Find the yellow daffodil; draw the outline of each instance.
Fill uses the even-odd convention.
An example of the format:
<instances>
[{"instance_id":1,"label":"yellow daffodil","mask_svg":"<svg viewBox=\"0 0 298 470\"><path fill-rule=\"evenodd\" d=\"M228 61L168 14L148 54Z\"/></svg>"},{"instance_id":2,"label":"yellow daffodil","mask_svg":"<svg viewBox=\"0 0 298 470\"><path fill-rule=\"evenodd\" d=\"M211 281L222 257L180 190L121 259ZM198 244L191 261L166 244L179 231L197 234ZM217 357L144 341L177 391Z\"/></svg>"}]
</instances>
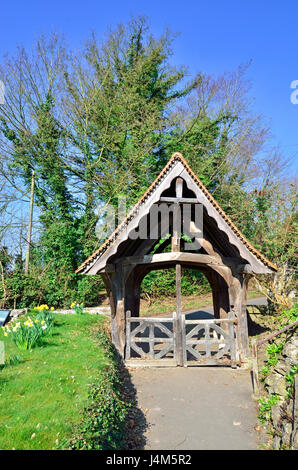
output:
<instances>
[{"instance_id":1,"label":"yellow daffodil","mask_svg":"<svg viewBox=\"0 0 298 470\"><path fill-rule=\"evenodd\" d=\"M34 307L34 310L42 311L45 310L49 310L49 306L46 304L42 304L42 305Z\"/></svg>"}]
</instances>

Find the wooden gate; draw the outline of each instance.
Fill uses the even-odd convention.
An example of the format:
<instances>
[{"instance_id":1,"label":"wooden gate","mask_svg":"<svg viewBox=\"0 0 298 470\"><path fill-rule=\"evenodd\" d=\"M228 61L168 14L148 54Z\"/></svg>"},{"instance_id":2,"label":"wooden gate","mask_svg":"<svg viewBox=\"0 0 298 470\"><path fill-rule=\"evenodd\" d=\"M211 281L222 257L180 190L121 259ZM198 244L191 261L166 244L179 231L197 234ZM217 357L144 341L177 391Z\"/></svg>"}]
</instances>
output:
<instances>
[{"instance_id":1,"label":"wooden gate","mask_svg":"<svg viewBox=\"0 0 298 470\"><path fill-rule=\"evenodd\" d=\"M145 360L147 365L151 365L151 363L155 365L167 366L172 365L177 366L177 339L176 328L177 318L174 311L173 317L162 318L132 317L129 310L126 314L126 362L130 363L142 360L141 366Z\"/></svg>"},{"instance_id":2,"label":"wooden gate","mask_svg":"<svg viewBox=\"0 0 298 470\"><path fill-rule=\"evenodd\" d=\"M178 316L173 311L173 316L164 318L131 317L129 310L126 315L126 363L132 365L151 366L178 366L198 365L202 366L217 365L234 366L237 360L235 334L235 320L231 313L227 319L186 319L184 313Z\"/></svg>"},{"instance_id":3,"label":"wooden gate","mask_svg":"<svg viewBox=\"0 0 298 470\"><path fill-rule=\"evenodd\" d=\"M185 319L185 315L181 315L182 325L182 334L183 365L229 365L234 366L236 362L235 324L235 320L230 313L227 319L189 319Z\"/></svg>"}]
</instances>

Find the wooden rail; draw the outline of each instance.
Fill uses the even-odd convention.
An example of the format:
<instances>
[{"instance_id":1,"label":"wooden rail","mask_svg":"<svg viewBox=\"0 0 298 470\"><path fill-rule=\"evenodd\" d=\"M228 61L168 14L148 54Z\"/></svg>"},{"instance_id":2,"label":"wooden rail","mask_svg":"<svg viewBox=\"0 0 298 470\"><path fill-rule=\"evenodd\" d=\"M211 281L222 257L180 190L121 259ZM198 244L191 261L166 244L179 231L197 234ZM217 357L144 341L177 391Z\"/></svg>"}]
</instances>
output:
<instances>
[{"instance_id":1,"label":"wooden rail","mask_svg":"<svg viewBox=\"0 0 298 470\"><path fill-rule=\"evenodd\" d=\"M182 329L184 333L183 338L183 365L187 367L187 363L192 364L194 362L201 365L228 365L235 366L236 354L234 327L236 320L232 312L229 311L228 318L220 319L195 319L186 320L184 315L182 315ZM210 330L215 331L223 339L217 339L210 337ZM203 350L198 351L195 347L197 345L203 346ZM227 329L222 329L221 324L227 325ZM187 325L193 326L187 332L186 329ZM199 337L200 332L203 332L203 338ZM217 346L219 351L215 352L217 348ZM220 344L222 344L222 348L220 348Z\"/></svg>"},{"instance_id":2,"label":"wooden rail","mask_svg":"<svg viewBox=\"0 0 298 470\"><path fill-rule=\"evenodd\" d=\"M234 366L237 357L234 326L236 319L233 313L229 311L228 318L220 319L185 319L185 314L174 312L172 317L132 317L130 311L126 311L126 348L125 357L126 361L135 361L140 359L161 365L166 361L170 360L178 366L199 365L229 365Z\"/></svg>"},{"instance_id":3,"label":"wooden rail","mask_svg":"<svg viewBox=\"0 0 298 470\"><path fill-rule=\"evenodd\" d=\"M173 312L173 317L158 318L136 317L132 317L130 311L126 311L126 360L130 360L132 350L139 355L140 358L151 358L151 360L160 359L165 356L171 351L173 352L173 358L176 359L176 323L177 321L176 312ZM162 343L167 344L158 352L153 351L155 343ZM139 347L139 343L148 343L149 349L146 353L143 349ZM156 337L154 333L155 328L159 329L165 336L163 337ZM136 336L143 333L149 327L149 337ZM138 326L131 330L131 323L138 323ZM167 326L163 323L172 324L172 329Z\"/></svg>"},{"instance_id":4,"label":"wooden rail","mask_svg":"<svg viewBox=\"0 0 298 470\"><path fill-rule=\"evenodd\" d=\"M261 345L274 338L298 324L298 320L295 321L285 327L274 333L270 335L264 339L260 341L257 341L256 338L252 338L251 344L252 346L252 357L253 377L253 381L254 393L256 396L259 395L259 388L258 365L258 347Z\"/></svg>"}]
</instances>

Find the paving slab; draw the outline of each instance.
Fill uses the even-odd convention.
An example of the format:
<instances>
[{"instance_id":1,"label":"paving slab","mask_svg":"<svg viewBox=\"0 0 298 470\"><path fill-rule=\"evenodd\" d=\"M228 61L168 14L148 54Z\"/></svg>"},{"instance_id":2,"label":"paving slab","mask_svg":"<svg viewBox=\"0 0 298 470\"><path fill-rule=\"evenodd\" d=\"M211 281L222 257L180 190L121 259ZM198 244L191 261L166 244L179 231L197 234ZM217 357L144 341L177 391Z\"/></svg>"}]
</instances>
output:
<instances>
[{"instance_id":1,"label":"paving slab","mask_svg":"<svg viewBox=\"0 0 298 470\"><path fill-rule=\"evenodd\" d=\"M183 368L144 368L131 370L132 381L136 389L138 404L145 414L148 426L144 436L146 441L145 449L151 450L251 450L258 449L258 438L254 427L257 421L257 412L256 405L252 398L252 388L250 372L248 370L217 367L193 367Z\"/></svg>"}]
</instances>

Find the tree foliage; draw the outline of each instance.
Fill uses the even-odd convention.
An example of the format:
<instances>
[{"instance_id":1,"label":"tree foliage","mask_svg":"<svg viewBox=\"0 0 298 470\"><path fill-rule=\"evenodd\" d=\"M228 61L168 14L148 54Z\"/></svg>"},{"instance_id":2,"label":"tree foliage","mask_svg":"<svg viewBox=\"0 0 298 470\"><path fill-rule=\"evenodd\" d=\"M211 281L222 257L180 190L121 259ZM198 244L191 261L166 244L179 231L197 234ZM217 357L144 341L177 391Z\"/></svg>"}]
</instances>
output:
<instances>
[{"instance_id":1,"label":"tree foliage","mask_svg":"<svg viewBox=\"0 0 298 470\"><path fill-rule=\"evenodd\" d=\"M0 174L3 191L0 210L7 214L10 207L16 208L19 200L22 208L26 206L33 170L35 174L35 232L29 277L23 276L24 235L16 250L2 248L1 262L2 278L1 285L2 305L24 305L41 301L57 305L76 300L94 303L103 286L99 280L86 281L74 274L75 269L99 244L94 229L100 213L95 209L111 203L117 211L119 196L126 196L128 205L135 203L175 151L180 151L187 159L192 168L247 237L272 260L277 262L294 261L293 237L295 204L291 185L289 191L282 180L278 157L271 150L267 159L261 160L269 134L261 116L254 115L250 110L249 89L245 76L248 65L240 66L236 72L214 77L199 73L189 81L186 67L173 67L170 60L175 36L168 29L158 39L151 34L148 20L138 17L110 32L102 43L93 35L78 52L71 51L57 35L39 38L31 53L20 47L17 56L5 59L0 68L1 78L6 84L6 102L0 109ZM20 221L16 228L22 233ZM7 245L5 236L0 244ZM189 287L195 284L188 278ZM3 234L11 233L4 228Z\"/></svg>"}]
</instances>

